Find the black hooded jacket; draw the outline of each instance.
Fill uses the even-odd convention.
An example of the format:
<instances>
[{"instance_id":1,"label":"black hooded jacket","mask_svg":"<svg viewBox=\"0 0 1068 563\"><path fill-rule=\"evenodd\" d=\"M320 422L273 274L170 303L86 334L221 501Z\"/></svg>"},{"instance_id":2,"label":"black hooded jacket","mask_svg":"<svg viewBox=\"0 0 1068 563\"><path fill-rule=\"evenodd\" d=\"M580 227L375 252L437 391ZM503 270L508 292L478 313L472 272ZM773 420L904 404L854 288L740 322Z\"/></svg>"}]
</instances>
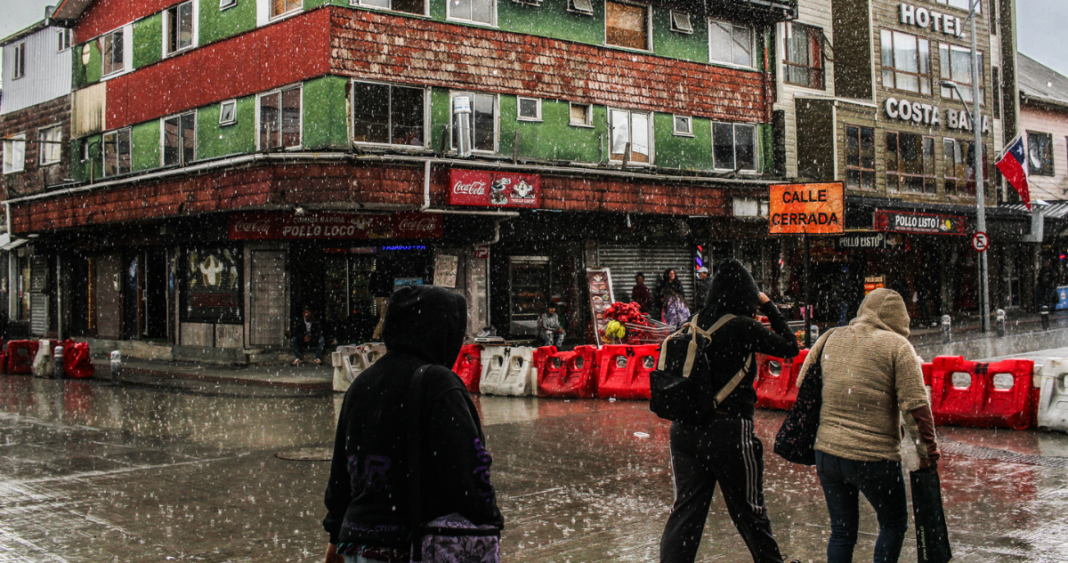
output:
<instances>
[{"instance_id":1,"label":"black hooded jacket","mask_svg":"<svg viewBox=\"0 0 1068 563\"><path fill-rule=\"evenodd\" d=\"M504 526L488 471L491 461L476 409L461 380L445 366L452 366L461 348L466 327L466 303L463 297L438 287L414 286L400 289L391 298L382 334L389 352L354 380L345 396L336 435L333 459L325 500L328 513L323 523L332 543L354 543L385 547L404 548L410 545L406 401L412 376L422 365L435 364L424 375L420 405L422 416L421 484L422 510L418 520L423 521L458 512L477 524Z\"/></svg>"},{"instance_id":2,"label":"black hooded jacket","mask_svg":"<svg viewBox=\"0 0 1068 563\"><path fill-rule=\"evenodd\" d=\"M750 354L759 353L782 358L794 358L799 352L797 341L788 324L771 301L759 306L759 290L751 275L739 261L730 259L720 264L713 279L703 309L699 312L698 326L707 331L724 314L733 314L737 316L712 334L705 353L708 369L694 371L712 379L699 386L710 400L744 365ZM732 416L753 418L756 399L754 384L757 368L755 360L743 380L717 410ZM768 318L774 333L753 317L758 311Z\"/></svg>"}]
</instances>

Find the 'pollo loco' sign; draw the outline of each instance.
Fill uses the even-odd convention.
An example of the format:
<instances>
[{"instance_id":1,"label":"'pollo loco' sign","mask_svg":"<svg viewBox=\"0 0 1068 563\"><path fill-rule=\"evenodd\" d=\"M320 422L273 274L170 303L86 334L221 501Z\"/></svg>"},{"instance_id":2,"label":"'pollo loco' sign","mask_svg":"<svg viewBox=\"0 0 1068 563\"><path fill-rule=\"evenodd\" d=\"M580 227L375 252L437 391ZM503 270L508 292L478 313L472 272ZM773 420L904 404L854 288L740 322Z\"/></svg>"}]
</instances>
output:
<instances>
[{"instance_id":1,"label":"'pollo loco' sign","mask_svg":"<svg viewBox=\"0 0 1068 563\"><path fill-rule=\"evenodd\" d=\"M443 223L440 215L417 213L399 213L376 215L329 212L310 212L300 216L289 213L265 212L255 213L237 213L230 216L229 234L231 240L288 240L311 239L435 239L443 237Z\"/></svg>"},{"instance_id":2,"label":"'pollo loco' sign","mask_svg":"<svg viewBox=\"0 0 1068 563\"><path fill-rule=\"evenodd\" d=\"M449 176L448 204L452 205L536 208L540 207L540 176L507 172L497 172L451 169Z\"/></svg>"}]
</instances>

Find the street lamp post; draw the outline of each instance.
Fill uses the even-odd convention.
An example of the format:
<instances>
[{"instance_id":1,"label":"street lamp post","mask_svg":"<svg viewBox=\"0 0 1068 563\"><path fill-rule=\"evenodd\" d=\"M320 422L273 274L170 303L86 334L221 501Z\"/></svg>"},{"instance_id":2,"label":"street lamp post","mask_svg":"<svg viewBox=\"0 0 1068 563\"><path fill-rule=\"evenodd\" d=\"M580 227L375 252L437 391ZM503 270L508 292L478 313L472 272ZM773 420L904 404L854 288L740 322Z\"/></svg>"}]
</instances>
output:
<instances>
[{"instance_id":1,"label":"street lamp post","mask_svg":"<svg viewBox=\"0 0 1068 563\"><path fill-rule=\"evenodd\" d=\"M976 186L977 223L976 227L979 232L986 232L982 127L980 104L981 100L979 58L977 53L976 10L982 0L971 0L968 19L970 23L972 95L973 109L969 112L974 131L973 164ZM982 331L987 334L990 330L990 313L987 252L979 252L979 276ZM942 81L941 85L952 89L958 95L967 112L968 107L957 85L950 81Z\"/></svg>"}]
</instances>

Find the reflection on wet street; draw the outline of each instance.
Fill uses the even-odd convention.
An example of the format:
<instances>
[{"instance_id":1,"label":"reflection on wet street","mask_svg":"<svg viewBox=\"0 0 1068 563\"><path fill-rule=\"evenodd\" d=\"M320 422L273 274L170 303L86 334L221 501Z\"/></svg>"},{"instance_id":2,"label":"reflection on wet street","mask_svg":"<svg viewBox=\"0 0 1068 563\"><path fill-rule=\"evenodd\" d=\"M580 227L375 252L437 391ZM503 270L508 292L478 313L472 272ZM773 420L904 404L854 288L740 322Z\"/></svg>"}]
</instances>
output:
<instances>
[{"instance_id":1,"label":"reflection on wet street","mask_svg":"<svg viewBox=\"0 0 1068 563\"><path fill-rule=\"evenodd\" d=\"M320 526L327 463L277 459L278 451L329 445L341 395L310 397L282 393L260 394L241 387L175 391L78 381L57 382L20 376L3 376L0 387L0 561L320 561L326 537ZM643 402L569 401L526 398L478 397L494 462L493 473L507 525L502 541L505 561L529 562L656 561L660 533L673 496L665 423L650 413ZM957 562L1068 561L1068 525L1062 515L1068 503L1068 469L950 455L941 466L946 507ZM769 453L765 456L768 507L784 554L806 561L823 561L829 523L814 470L789 464ZM946 428L945 435L956 442L1022 454L1068 456L1068 438L1064 435ZM707 526L698 561L739 562L752 561L717 497ZM862 530L856 561L870 560L877 530L873 512L862 504ZM756 430L769 449L783 414L758 412ZM912 532L901 561L916 560Z\"/></svg>"}]
</instances>

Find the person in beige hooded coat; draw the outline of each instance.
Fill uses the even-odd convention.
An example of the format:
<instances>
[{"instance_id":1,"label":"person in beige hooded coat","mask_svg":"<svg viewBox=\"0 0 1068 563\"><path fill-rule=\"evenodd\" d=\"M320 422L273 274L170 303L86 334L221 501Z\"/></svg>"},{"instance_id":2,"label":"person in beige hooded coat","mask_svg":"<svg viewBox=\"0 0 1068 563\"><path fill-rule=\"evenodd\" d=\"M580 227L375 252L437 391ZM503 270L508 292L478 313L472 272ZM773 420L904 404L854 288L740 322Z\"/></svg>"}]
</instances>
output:
<instances>
[{"instance_id":1,"label":"person in beige hooded coat","mask_svg":"<svg viewBox=\"0 0 1068 563\"><path fill-rule=\"evenodd\" d=\"M799 387L817 357L822 356L822 405L815 447L817 471L830 513L832 533L827 548L827 563L851 562L859 527L859 493L863 493L875 510L880 528L873 559L877 563L895 563L898 559L908 526L908 508L901 463L902 413L915 421L923 448L921 462L924 468L933 467L939 457L930 405L924 386L920 360L909 341L909 318L903 298L893 290L877 289L867 296L849 325L830 331L816 342L798 377Z\"/></svg>"}]
</instances>

